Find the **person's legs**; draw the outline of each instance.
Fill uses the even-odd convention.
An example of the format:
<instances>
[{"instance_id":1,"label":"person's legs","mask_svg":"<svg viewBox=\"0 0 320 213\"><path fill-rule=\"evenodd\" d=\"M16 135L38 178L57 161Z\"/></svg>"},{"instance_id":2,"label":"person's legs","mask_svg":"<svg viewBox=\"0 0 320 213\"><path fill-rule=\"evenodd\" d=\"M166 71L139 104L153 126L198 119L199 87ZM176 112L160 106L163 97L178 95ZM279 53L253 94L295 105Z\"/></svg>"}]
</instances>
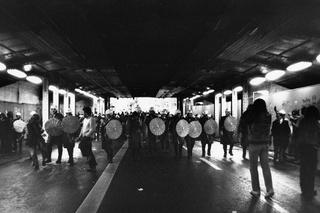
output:
<instances>
[{"instance_id":1,"label":"person's legs","mask_svg":"<svg viewBox=\"0 0 320 213\"><path fill-rule=\"evenodd\" d=\"M249 151L250 166L251 182L252 186L252 190L258 194L259 192L260 194L260 187L258 171L258 159L260 151L260 149L259 145L249 145L248 149Z\"/></svg>"},{"instance_id":2,"label":"person's legs","mask_svg":"<svg viewBox=\"0 0 320 213\"><path fill-rule=\"evenodd\" d=\"M211 156L211 147L212 143L208 143L207 155L210 156Z\"/></svg>"},{"instance_id":3,"label":"person's legs","mask_svg":"<svg viewBox=\"0 0 320 213\"><path fill-rule=\"evenodd\" d=\"M205 141L201 140L202 152L202 157L205 157L205 148L206 144Z\"/></svg>"},{"instance_id":4,"label":"person's legs","mask_svg":"<svg viewBox=\"0 0 320 213\"><path fill-rule=\"evenodd\" d=\"M268 161L268 147L267 145L263 145L260 154L260 163L262 168L264 179L265 184L267 192L267 194L273 193L273 189L272 178L270 169ZM270 195L272 196L274 194Z\"/></svg>"},{"instance_id":5,"label":"person's legs","mask_svg":"<svg viewBox=\"0 0 320 213\"><path fill-rule=\"evenodd\" d=\"M225 158L227 155L227 145L225 144L223 144L224 156Z\"/></svg>"},{"instance_id":6,"label":"person's legs","mask_svg":"<svg viewBox=\"0 0 320 213\"><path fill-rule=\"evenodd\" d=\"M245 145L242 146L242 152L243 150L242 155L243 159L246 159L247 146Z\"/></svg>"},{"instance_id":7,"label":"person's legs","mask_svg":"<svg viewBox=\"0 0 320 213\"><path fill-rule=\"evenodd\" d=\"M51 161L52 146L52 144L49 140L46 147L47 151L46 157L47 157L46 163L50 163Z\"/></svg>"},{"instance_id":8,"label":"person's legs","mask_svg":"<svg viewBox=\"0 0 320 213\"><path fill-rule=\"evenodd\" d=\"M233 155L233 148L234 144L232 143L231 142L229 149L229 153L232 157Z\"/></svg>"},{"instance_id":9,"label":"person's legs","mask_svg":"<svg viewBox=\"0 0 320 213\"><path fill-rule=\"evenodd\" d=\"M70 147L69 145L67 149L69 158L68 163L70 163L70 165L73 165L74 164L73 155L73 150L74 146L70 145Z\"/></svg>"},{"instance_id":10,"label":"person's legs","mask_svg":"<svg viewBox=\"0 0 320 213\"><path fill-rule=\"evenodd\" d=\"M97 163L94 155L92 149L92 142L91 140L86 142L90 143L89 144L89 148L88 146L89 150L88 162L90 167L90 171L92 171L96 169L96 167Z\"/></svg>"},{"instance_id":11,"label":"person's legs","mask_svg":"<svg viewBox=\"0 0 320 213\"><path fill-rule=\"evenodd\" d=\"M185 139L183 138L178 137L177 139L178 145L178 158L181 158L182 156L182 150L184 142Z\"/></svg>"},{"instance_id":12,"label":"person's legs","mask_svg":"<svg viewBox=\"0 0 320 213\"><path fill-rule=\"evenodd\" d=\"M58 152L58 158L56 162L58 164L62 163L61 162L62 154L63 150L63 146L61 142L57 144Z\"/></svg>"},{"instance_id":13,"label":"person's legs","mask_svg":"<svg viewBox=\"0 0 320 213\"><path fill-rule=\"evenodd\" d=\"M173 137L173 140L172 140L174 148L175 156L176 157L178 157L178 150L179 142L177 137Z\"/></svg>"}]
</instances>

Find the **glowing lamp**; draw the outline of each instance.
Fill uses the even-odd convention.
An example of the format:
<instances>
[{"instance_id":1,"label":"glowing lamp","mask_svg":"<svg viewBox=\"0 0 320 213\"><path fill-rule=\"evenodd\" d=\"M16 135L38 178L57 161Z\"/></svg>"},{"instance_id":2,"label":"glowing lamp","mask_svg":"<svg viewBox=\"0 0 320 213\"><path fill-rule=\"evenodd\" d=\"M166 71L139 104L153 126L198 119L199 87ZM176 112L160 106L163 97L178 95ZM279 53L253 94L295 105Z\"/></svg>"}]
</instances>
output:
<instances>
[{"instance_id":1,"label":"glowing lamp","mask_svg":"<svg viewBox=\"0 0 320 213\"><path fill-rule=\"evenodd\" d=\"M5 71L7 68L5 64L1 62L0 63L0 71Z\"/></svg>"},{"instance_id":2,"label":"glowing lamp","mask_svg":"<svg viewBox=\"0 0 320 213\"><path fill-rule=\"evenodd\" d=\"M266 79L263 77L256 77L252 79L251 79L249 83L253 86L257 86L265 82Z\"/></svg>"},{"instance_id":3,"label":"glowing lamp","mask_svg":"<svg viewBox=\"0 0 320 213\"><path fill-rule=\"evenodd\" d=\"M19 78L23 79L21 78L26 78L27 76L25 73L17 69L9 69L8 68L7 73L15 77Z\"/></svg>"},{"instance_id":4,"label":"glowing lamp","mask_svg":"<svg viewBox=\"0 0 320 213\"><path fill-rule=\"evenodd\" d=\"M27 76L26 79L28 81L31 83L36 84L41 84L42 83L42 79L40 77L36 76Z\"/></svg>"},{"instance_id":5,"label":"glowing lamp","mask_svg":"<svg viewBox=\"0 0 320 213\"><path fill-rule=\"evenodd\" d=\"M311 64L313 63L306 61L303 61L299 62L292 64L286 68L287 71L292 72L300 71L308 68L313 65Z\"/></svg>"},{"instance_id":6,"label":"glowing lamp","mask_svg":"<svg viewBox=\"0 0 320 213\"><path fill-rule=\"evenodd\" d=\"M273 71L272 71L266 74L265 78L269 81L273 81L279 79L281 77L285 74L285 71L281 70L275 70Z\"/></svg>"}]
</instances>

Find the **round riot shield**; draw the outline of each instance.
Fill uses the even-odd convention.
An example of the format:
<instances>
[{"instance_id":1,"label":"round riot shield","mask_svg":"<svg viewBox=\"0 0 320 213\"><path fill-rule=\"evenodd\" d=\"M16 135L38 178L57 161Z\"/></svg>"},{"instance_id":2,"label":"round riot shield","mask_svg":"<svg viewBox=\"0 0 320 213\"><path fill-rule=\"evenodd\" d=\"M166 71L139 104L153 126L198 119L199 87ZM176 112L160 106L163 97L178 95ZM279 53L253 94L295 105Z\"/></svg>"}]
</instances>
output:
<instances>
[{"instance_id":1,"label":"round riot shield","mask_svg":"<svg viewBox=\"0 0 320 213\"><path fill-rule=\"evenodd\" d=\"M237 119L235 117L229 116L225 119L224 124L224 126L227 131L232 132L236 131L238 123L237 124Z\"/></svg>"},{"instance_id":2,"label":"round riot shield","mask_svg":"<svg viewBox=\"0 0 320 213\"><path fill-rule=\"evenodd\" d=\"M193 122L189 123L189 136L193 138L196 138L200 136L202 132L202 126L199 121L191 121Z\"/></svg>"},{"instance_id":3,"label":"round riot shield","mask_svg":"<svg viewBox=\"0 0 320 213\"><path fill-rule=\"evenodd\" d=\"M45 124L45 129L47 133L51 136L59 136L63 134L62 126L62 122L59 120L55 118L52 118L48 120Z\"/></svg>"},{"instance_id":4,"label":"round riot shield","mask_svg":"<svg viewBox=\"0 0 320 213\"><path fill-rule=\"evenodd\" d=\"M105 128L107 136L111 139L114 140L118 139L121 136L123 129L121 122L118 120L110 120L107 124Z\"/></svg>"},{"instance_id":5,"label":"round riot shield","mask_svg":"<svg viewBox=\"0 0 320 213\"><path fill-rule=\"evenodd\" d=\"M217 131L218 126L215 120L211 119L210 119L206 121L204 125L204 130L206 134L211 135L215 134Z\"/></svg>"},{"instance_id":6,"label":"round riot shield","mask_svg":"<svg viewBox=\"0 0 320 213\"><path fill-rule=\"evenodd\" d=\"M149 126L149 128L152 134L156 136L159 136L163 134L165 130L165 125L164 121L160 118L154 118L150 121Z\"/></svg>"},{"instance_id":7,"label":"round riot shield","mask_svg":"<svg viewBox=\"0 0 320 213\"><path fill-rule=\"evenodd\" d=\"M74 116L66 116L68 117L64 117L61 124L62 126L62 130L67 133L71 134L76 132L80 127L80 122L78 118Z\"/></svg>"},{"instance_id":8,"label":"round riot shield","mask_svg":"<svg viewBox=\"0 0 320 213\"><path fill-rule=\"evenodd\" d=\"M189 124L185 119L181 119L181 121L180 119L176 125L176 131L179 137L186 137L188 135L189 131Z\"/></svg>"},{"instance_id":9,"label":"round riot shield","mask_svg":"<svg viewBox=\"0 0 320 213\"><path fill-rule=\"evenodd\" d=\"M24 121L20 120L17 120L13 122L13 126L16 132L18 133L22 133L25 127L26 127L26 123Z\"/></svg>"}]
</instances>

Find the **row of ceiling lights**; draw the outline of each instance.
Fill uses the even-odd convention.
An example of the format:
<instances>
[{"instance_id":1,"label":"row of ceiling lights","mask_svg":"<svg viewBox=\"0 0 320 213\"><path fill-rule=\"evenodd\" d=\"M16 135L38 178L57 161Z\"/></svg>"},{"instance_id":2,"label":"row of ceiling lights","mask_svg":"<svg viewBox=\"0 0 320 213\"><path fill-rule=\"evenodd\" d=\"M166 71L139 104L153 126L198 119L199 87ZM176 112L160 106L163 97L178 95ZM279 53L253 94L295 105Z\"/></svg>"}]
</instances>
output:
<instances>
[{"instance_id":1,"label":"row of ceiling lights","mask_svg":"<svg viewBox=\"0 0 320 213\"><path fill-rule=\"evenodd\" d=\"M265 82L266 81L274 81L280 78L286 74L287 73L283 70L273 70L271 71L266 73L265 76L266 77L256 77L250 80L249 83L253 86L257 86ZM289 65L286 69L286 71L291 72L295 72L299 71L304 70L312 66L313 63L308 61L302 61ZM320 62L320 54L316 57L316 60L319 64Z\"/></svg>"},{"instance_id":2,"label":"row of ceiling lights","mask_svg":"<svg viewBox=\"0 0 320 213\"><path fill-rule=\"evenodd\" d=\"M42 79L40 77L33 75L28 76L26 73L25 72L27 72L31 71L32 70L32 66L31 64L27 64L23 66L23 70L26 71L24 72L22 71L18 69L7 69L7 66L2 62L0 62L0 72L7 71L8 75L9 73L10 75L20 79L25 79L31 83L36 84L40 84L42 83Z\"/></svg>"},{"instance_id":3,"label":"row of ceiling lights","mask_svg":"<svg viewBox=\"0 0 320 213\"><path fill-rule=\"evenodd\" d=\"M193 100L199 98L203 96L205 96L214 92L216 90L208 88L207 89L207 90L202 93L202 95L199 94L194 96L188 99ZM244 89L243 88L242 86L238 86L233 89L236 92L240 92ZM232 94L232 90L225 90L223 93L224 95L228 95ZM217 97L221 97L222 95L222 93L221 93L216 94Z\"/></svg>"}]
</instances>

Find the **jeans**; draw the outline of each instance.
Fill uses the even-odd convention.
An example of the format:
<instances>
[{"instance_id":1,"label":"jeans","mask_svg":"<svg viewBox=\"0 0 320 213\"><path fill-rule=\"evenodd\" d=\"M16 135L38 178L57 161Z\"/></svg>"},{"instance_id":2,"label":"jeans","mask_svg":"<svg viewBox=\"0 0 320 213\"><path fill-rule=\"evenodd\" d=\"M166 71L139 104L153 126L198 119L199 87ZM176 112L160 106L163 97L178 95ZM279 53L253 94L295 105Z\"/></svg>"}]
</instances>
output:
<instances>
[{"instance_id":1,"label":"jeans","mask_svg":"<svg viewBox=\"0 0 320 213\"><path fill-rule=\"evenodd\" d=\"M250 171L251 175L252 187L253 191L260 192L260 187L258 169L258 158L260 158L260 163L262 168L264 179L265 184L267 192L269 192L273 191L273 187L271 174L270 169L268 162L268 145L266 144L257 145L253 144L250 144L248 148L249 152L250 164Z\"/></svg>"}]
</instances>

